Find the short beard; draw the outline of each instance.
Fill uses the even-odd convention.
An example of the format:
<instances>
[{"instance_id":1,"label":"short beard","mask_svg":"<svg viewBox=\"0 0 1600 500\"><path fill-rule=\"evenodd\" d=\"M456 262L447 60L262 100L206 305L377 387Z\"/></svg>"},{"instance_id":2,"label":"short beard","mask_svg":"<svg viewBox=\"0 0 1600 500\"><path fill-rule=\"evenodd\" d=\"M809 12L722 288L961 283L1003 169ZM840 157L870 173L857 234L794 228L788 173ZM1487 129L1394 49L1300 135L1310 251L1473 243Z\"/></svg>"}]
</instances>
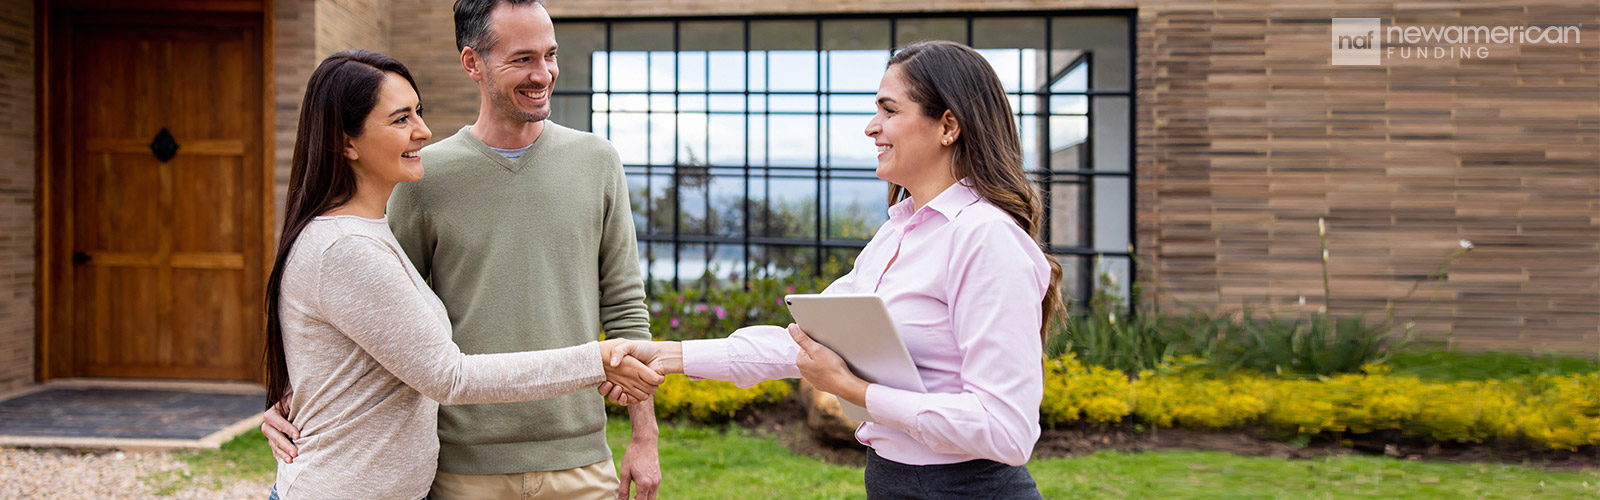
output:
<instances>
[{"instance_id":1,"label":"short beard","mask_svg":"<svg viewBox=\"0 0 1600 500\"><path fill-rule=\"evenodd\" d=\"M530 112L521 110L514 101L514 97L500 91L493 73L488 73L487 86L491 104L496 112L510 118L530 123L542 121L548 119L550 114L550 108L547 106L543 109ZM517 93L514 88L511 94Z\"/></svg>"}]
</instances>

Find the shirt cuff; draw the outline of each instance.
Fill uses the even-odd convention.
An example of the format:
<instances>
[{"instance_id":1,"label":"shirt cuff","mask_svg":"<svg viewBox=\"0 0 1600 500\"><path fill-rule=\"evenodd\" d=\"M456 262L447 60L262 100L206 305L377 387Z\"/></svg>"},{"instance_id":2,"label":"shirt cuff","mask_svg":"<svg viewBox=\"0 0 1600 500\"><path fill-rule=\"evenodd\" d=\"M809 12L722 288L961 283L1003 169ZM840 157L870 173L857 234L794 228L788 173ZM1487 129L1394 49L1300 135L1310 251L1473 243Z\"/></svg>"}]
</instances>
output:
<instances>
[{"instance_id":1,"label":"shirt cuff","mask_svg":"<svg viewBox=\"0 0 1600 500\"><path fill-rule=\"evenodd\" d=\"M916 419L921 410L921 393L896 389L878 384L870 384L866 392L867 411L877 422L914 435L917 428Z\"/></svg>"},{"instance_id":2,"label":"shirt cuff","mask_svg":"<svg viewBox=\"0 0 1600 500\"><path fill-rule=\"evenodd\" d=\"M730 342L726 339L706 339L702 340L687 340L681 342L684 374L694 379L709 379L727 381L732 380L730 359L731 355Z\"/></svg>"}]
</instances>

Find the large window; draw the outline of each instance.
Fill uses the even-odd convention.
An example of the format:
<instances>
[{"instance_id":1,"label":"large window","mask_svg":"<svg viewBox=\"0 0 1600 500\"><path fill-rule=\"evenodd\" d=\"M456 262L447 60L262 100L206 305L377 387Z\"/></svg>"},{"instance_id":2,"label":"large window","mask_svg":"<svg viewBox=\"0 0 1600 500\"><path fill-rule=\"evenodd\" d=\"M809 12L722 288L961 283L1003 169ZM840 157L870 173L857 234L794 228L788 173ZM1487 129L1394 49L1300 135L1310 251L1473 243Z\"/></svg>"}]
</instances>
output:
<instances>
[{"instance_id":1,"label":"large window","mask_svg":"<svg viewBox=\"0 0 1600 500\"><path fill-rule=\"evenodd\" d=\"M698 281L727 287L751 276L825 272L831 259L845 267L886 218L887 184L875 178L875 147L863 131L874 110L874 95L892 49L923 39L950 39L976 47L996 69L1010 98L1021 131L1025 165L1047 205L1046 240L1066 271L1069 296L1082 299L1098 273L1112 273L1123 284L1133 272L1129 254L1133 223L1131 13L997 13L993 14L673 19L570 19L557 21L561 63L553 121L606 136L617 148L628 175L643 269L651 286L679 286Z\"/></svg>"}]
</instances>

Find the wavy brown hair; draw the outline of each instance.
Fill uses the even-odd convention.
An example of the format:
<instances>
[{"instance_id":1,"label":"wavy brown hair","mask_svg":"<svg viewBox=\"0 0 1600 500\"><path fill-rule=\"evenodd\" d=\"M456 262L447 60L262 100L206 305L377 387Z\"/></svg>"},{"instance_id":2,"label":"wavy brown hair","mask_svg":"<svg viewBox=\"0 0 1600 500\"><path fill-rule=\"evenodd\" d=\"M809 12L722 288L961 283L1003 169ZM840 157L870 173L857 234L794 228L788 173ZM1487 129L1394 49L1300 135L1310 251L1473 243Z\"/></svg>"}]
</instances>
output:
<instances>
[{"instance_id":1,"label":"wavy brown hair","mask_svg":"<svg viewBox=\"0 0 1600 500\"><path fill-rule=\"evenodd\" d=\"M981 197L1004 211L1039 244L1042 222L1042 205L1024 171L1019 132L1001 82L990 64L972 47L949 41L935 40L914 43L895 54L888 62L887 67L899 67L909 91L909 98L920 105L925 116L938 120L948 110L960 126L961 133L953 145L952 177L968 180ZM1052 325L1061 318L1065 310L1059 285L1062 277L1061 264L1047 253L1046 257L1051 269L1051 278L1042 303L1041 341L1047 339ZM891 183L887 202L892 206L910 195L906 188Z\"/></svg>"}]
</instances>

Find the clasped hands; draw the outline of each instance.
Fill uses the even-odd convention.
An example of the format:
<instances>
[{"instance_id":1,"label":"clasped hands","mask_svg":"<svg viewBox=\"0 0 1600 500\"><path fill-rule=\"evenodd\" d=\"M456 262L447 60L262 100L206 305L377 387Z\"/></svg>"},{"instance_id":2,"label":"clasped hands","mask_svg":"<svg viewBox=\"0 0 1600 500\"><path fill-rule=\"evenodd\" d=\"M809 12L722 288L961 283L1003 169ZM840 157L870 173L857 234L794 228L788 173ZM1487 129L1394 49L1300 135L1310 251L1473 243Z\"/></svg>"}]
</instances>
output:
<instances>
[{"instance_id":1,"label":"clasped hands","mask_svg":"<svg viewBox=\"0 0 1600 500\"><path fill-rule=\"evenodd\" d=\"M665 381L665 372L649 366L638 358L626 354L633 351L623 347L637 343L649 344L649 342L636 342L620 338L606 340L599 343L602 364L605 372L605 381L602 385L606 390L617 392L620 396L612 400L624 405L646 400L654 394L659 385Z\"/></svg>"},{"instance_id":2,"label":"clasped hands","mask_svg":"<svg viewBox=\"0 0 1600 500\"><path fill-rule=\"evenodd\" d=\"M602 342L602 354L607 372L607 381L599 385L598 392L617 404L626 405L644 400L654 393L654 386L641 391L641 383L650 380L664 381L664 375L671 373L683 373L682 343L667 341L658 342L617 339L605 342L618 342L609 346ZM819 390L836 395L854 404L865 407L866 391L870 384L850 371L844 360L833 351L812 339L795 324L790 324L787 331L799 348L794 361L802 376ZM613 379L613 371L633 374Z\"/></svg>"}]
</instances>

